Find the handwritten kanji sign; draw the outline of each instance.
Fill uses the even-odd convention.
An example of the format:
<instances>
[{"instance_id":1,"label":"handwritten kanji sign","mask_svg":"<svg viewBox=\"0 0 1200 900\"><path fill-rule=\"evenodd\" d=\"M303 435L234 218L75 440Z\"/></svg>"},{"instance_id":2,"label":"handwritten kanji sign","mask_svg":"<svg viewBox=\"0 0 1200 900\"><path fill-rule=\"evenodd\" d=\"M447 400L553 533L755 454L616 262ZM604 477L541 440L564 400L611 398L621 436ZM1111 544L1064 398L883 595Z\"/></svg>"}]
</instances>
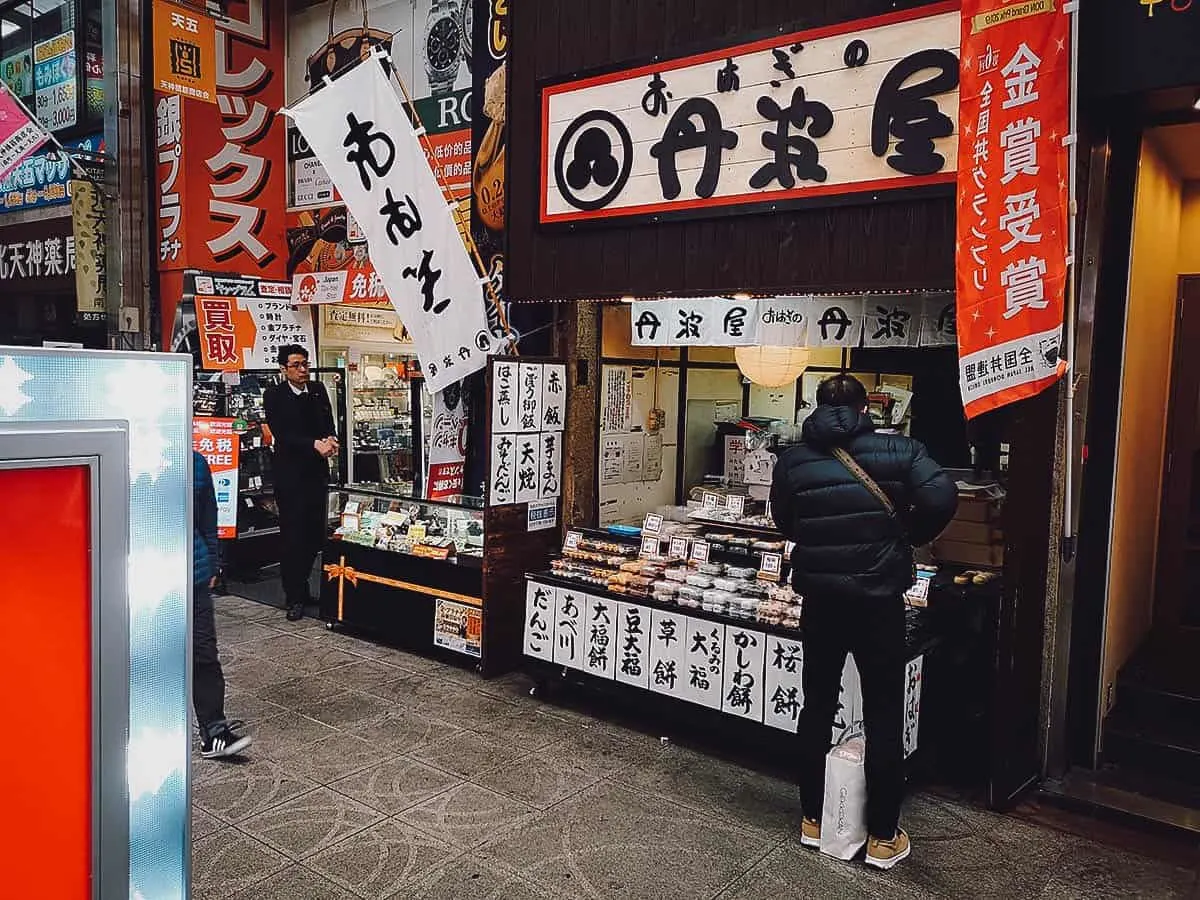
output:
<instances>
[{"instance_id":1,"label":"handwritten kanji sign","mask_svg":"<svg viewBox=\"0 0 1200 900\"><path fill-rule=\"evenodd\" d=\"M822 197L952 183L956 166L959 63L958 3L933 4L815 30L786 34L544 87L541 98L540 222L547 224L654 215L711 215L714 209L760 204L799 203Z\"/></svg>"},{"instance_id":2,"label":"handwritten kanji sign","mask_svg":"<svg viewBox=\"0 0 1200 900\"><path fill-rule=\"evenodd\" d=\"M956 271L960 386L966 412L969 418L1040 392L1066 372L1061 341L1067 272L1069 152L1063 143L1069 132L1070 18L1057 0L1037 0L1016 4L990 0L964 0L962 11L962 51Z\"/></svg>"}]
</instances>

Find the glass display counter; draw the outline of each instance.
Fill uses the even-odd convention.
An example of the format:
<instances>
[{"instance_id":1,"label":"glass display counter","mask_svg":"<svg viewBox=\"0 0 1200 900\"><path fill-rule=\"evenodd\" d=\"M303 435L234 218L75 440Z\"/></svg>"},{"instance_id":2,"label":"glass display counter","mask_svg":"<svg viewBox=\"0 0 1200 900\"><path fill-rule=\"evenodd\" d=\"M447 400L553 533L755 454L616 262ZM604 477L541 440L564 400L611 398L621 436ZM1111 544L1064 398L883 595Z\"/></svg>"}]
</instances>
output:
<instances>
[{"instance_id":1,"label":"glass display counter","mask_svg":"<svg viewBox=\"0 0 1200 900\"><path fill-rule=\"evenodd\" d=\"M512 508L487 508L479 498L459 497L434 501L412 496L411 491L379 482L331 488L330 507L338 522L323 551L320 599L321 617L332 627L344 626L369 631L394 644L429 654L475 658L479 670L486 676L507 672L519 661L524 569L530 540L524 509L518 517ZM533 532L534 538L543 542L545 532Z\"/></svg>"}]
</instances>

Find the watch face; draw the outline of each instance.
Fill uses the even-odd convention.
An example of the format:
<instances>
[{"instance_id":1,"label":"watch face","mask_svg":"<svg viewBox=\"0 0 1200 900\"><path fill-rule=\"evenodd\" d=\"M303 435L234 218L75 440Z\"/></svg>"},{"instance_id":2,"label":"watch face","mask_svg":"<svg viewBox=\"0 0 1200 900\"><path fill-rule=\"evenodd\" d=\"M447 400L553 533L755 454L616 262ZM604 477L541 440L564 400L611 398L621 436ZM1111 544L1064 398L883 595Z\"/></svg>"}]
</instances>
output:
<instances>
[{"instance_id":1,"label":"watch face","mask_svg":"<svg viewBox=\"0 0 1200 900\"><path fill-rule=\"evenodd\" d=\"M457 61L461 40L459 28L451 17L445 16L435 22L429 32L427 39L427 57L430 65L436 72L452 68Z\"/></svg>"},{"instance_id":2,"label":"watch face","mask_svg":"<svg viewBox=\"0 0 1200 900\"><path fill-rule=\"evenodd\" d=\"M470 60L473 38L473 2L470 0L465 0L462 9L462 35L468 63Z\"/></svg>"}]
</instances>

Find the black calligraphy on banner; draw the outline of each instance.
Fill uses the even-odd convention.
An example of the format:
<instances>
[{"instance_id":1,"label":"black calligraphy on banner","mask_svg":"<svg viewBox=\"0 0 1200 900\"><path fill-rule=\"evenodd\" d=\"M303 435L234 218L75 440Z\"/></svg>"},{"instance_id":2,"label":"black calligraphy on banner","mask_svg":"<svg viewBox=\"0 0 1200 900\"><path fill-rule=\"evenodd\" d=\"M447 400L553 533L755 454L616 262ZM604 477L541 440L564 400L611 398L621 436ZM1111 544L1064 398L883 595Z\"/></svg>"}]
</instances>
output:
<instances>
[{"instance_id":1,"label":"black calligraphy on banner","mask_svg":"<svg viewBox=\"0 0 1200 900\"><path fill-rule=\"evenodd\" d=\"M356 165L364 190L371 190L371 181L367 171L368 167L378 178L386 177L391 170L396 156L395 145L391 137L380 131L372 131L375 123L369 120L360 122L352 111L346 115L348 130L342 146L350 149L346 156L347 161ZM386 155L381 162L374 149L374 144L379 144Z\"/></svg>"},{"instance_id":2,"label":"black calligraphy on banner","mask_svg":"<svg viewBox=\"0 0 1200 900\"><path fill-rule=\"evenodd\" d=\"M552 636L552 618L551 601L555 595L555 589L532 582L527 582L527 593L524 651L527 655L549 661L553 658Z\"/></svg>"},{"instance_id":3,"label":"black calligraphy on banner","mask_svg":"<svg viewBox=\"0 0 1200 900\"><path fill-rule=\"evenodd\" d=\"M824 137L831 131L834 123L832 112L824 103L807 99L803 86L797 86L793 92L790 106L784 109L770 96L763 96L758 100L757 109L762 118L776 123L776 129L762 134L763 146L774 153L774 159L760 168L750 179L750 186L760 190L775 181L784 189L794 188L797 179L824 182L828 176L827 170L819 164L819 150L812 138ZM798 130L797 134L791 134L792 127Z\"/></svg>"},{"instance_id":4,"label":"black calligraphy on banner","mask_svg":"<svg viewBox=\"0 0 1200 900\"><path fill-rule=\"evenodd\" d=\"M396 200L393 195L392 190L389 186L385 191L386 202L379 210L380 214L387 219L386 232L390 242L394 245L399 246L400 240L396 235L397 230L403 239L408 239L421 230L422 224L420 213L410 195L404 195L403 201Z\"/></svg>"},{"instance_id":5,"label":"black calligraphy on banner","mask_svg":"<svg viewBox=\"0 0 1200 900\"><path fill-rule=\"evenodd\" d=\"M718 70L716 81L717 92L722 93L737 92L740 88L740 78L738 74L739 68L732 58L727 58L724 66Z\"/></svg>"},{"instance_id":6,"label":"black calligraphy on banner","mask_svg":"<svg viewBox=\"0 0 1200 900\"><path fill-rule=\"evenodd\" d=\"M667 86L660 73L655 72L649 84L647 90L642 99L642 107L646 114L652 117L666 114L668 110L668 101L672 96L670 92L666 90Z\"/></svg>"},{"instance_id":7,"label":"black calligraphy on banner","mask_svg":"<svg viewBox=\"0 0 1200 900\"><path fill-rule=\"evenodd\" d=\"M950 137L955 133L955 122L941 110L934 98L953 92L959 85L959 62L955 54L943 49L927 49L907 56L892 68L881 84L875 100L872 124L872 150L876 157L883 157L888 151L893 137L898 139L894 153L886 158L888 165L902 174L917 176L935 174L943 169L946 161L944 156L935 150L935 139ZM915 75L932 70L932 77L913 81Z\"/></svg>"},{"instance_id":8,"label":"black calligraphy on banner","mask_svg":"<svg viewBox=\"0 0 1200 900\"><path fill-rule=\"evenodd\" d=\"M419 268L408 266L403 269L404 278L414 278L418 280L423 298L423 311L427 313L441 314L450 306L451 298L447 297L441 300L435 300L435 291L437 283L442 276L442 270L432 268L433 250L424 250ZM447 362L447 366L452 364Z\"/></svg>"},{"instance_id":9,"label":"black calligraphy on banner","mask_svg":"<svg viewBox=\"0 0 1200 900\"><path fill-rule=\"evenodd\" d=\"M650 154L658 160L658 176L663 198L676 199L681 192L677 161L678 153L688 150L704 149L704 156L701 171L695 190L697 197L710 198L716 190L721 170L723 151L734 149L738 143L738 134L723 128L719 110L713 102L705 98L692 98L679 105L669 122L661 140L651 148ZM700 127L692 120L699 119Z\"/></svg>"}]
</instances>

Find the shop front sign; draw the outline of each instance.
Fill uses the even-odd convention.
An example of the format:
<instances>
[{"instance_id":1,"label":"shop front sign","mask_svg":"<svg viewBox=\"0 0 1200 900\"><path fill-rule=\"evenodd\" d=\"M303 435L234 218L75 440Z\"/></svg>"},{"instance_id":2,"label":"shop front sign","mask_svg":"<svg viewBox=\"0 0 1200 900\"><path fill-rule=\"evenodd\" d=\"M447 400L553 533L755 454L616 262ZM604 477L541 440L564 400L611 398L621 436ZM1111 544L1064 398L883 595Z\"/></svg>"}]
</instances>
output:
<instances>
[{"instance_id":1,"label":"shop front sign","mask_svg":"<svg viewBox=\"0 0 1200 900\"><path fill-rule=\"evenodd\" d=\"M153 41L155 90L167 94L174 94L212 104L217 103L216 64L216 28L213 18L194 9L176 5L165 0L156 0L153 4Z\"/></svg>"},{"instance_id":2,"label":"shop front sign","mask_svg":"<svg viewBox=\"0 0 1200 900\"><path fill-rule=\"evenodd\" d=\"M35 114L39 123L48 131L56 131L74 126L78 120L75 31L67 31L34 45Z\"/></svg>"},{"instance_id":3,"label":"shop front sign","mask_svg":"<svg viewBox=\"0 0 1200 900\"><path fill-rule=\"evenodd\" d=\"M64 217L0 229L0 283L7 288L22 288L43 292L53 290L73 291L76 266L76 250L71 217Z\"/></svg>"},{"instance_id":4,"label":"shop front sign","mask_svg":"<svg viewBox=\"0 0 1200 900\"><path fill-rule=\"evenodd\" d=\"M488 486L488 504L493 506L556 499L562 495L562 443L566 420L566 366L559 362L525 362L494 360L492 364L491 448Z\"/></svg>"},{"instance_id":5,"label":"shop front sign","mask_svg":"<svg viewBox=\"0 0 1200 900\"><path fill-rule=\"evenodd\" d=\"M70 203L69 183L74 174L70 156L54 148L34 153L15 166L11 172L0 181L0 213ZM95 156L104 153L105 147L102 135L95 135L84 139L65 142L67 151L80 150L84 155L76 158L77 162L92 173L98 181L103 179L103 168L95 163Z\"/></svg>"},{"instance_id":6,"label":"shop front sign","mask_svg":"<svg viewBox=\"0 0 1200 900\"><path fill-rule=\"evenodd\" d=\"M953 295L945 291L920 294L882 294L814 297L802 296L740 299L723 297L679 298L634 301L631 305L632 345L649 347L740 347L763 346L802 347L906 347L954 345L956 332Z\"/></svg>"},{"instance_id":7,"label":"shop front sign","mask_svg":"<svg viewBox=\"0 0 1200 900\"><path fill-rule=\"evenodd\" d=\"M1065 140L1070 132L1070 15L1052 0L1003 5L991 0L967 0L962 7L963 54L960 159L958 186L956 272L960 386L965 410L969 418L1038 393L1053 384L1066 370L1061 347L1067 273L1069 155Z\"/></svg>"},{"instance_id":8,"label":"shop front sign","mask_svg":"<svg viewBox=\"0 0 1200 900\"><path fill-rule=\"evenodd\" d=\"M90 180L72 179L71 186L72 231L75 245L76 267L76 293L77 309L82 321L103 321L105 317L107 280L106 276L107 254L105 203L101 187Z\"/></svg>"},{"instance_id":9,"label":"shop front sign","mask_svg":"<svg viewBox=\"0 0 1200 900\"><path fill-rule=\"evenodd\" d=\"M541 223L551 224L623 217L709 215L724 209L799 204L837 195L882 191L953 183L956 166L959 65L959 3L936 4L841 25L790 34L545 87L542 92Z\"/></svg>"},{"instance_id":10,"label":"shop front sign","mask_svg":"<svg viewBox=\"0 0 1200 900\"><path fill-rule=\"evenodd\" d=\"M311 314L308 310L292 307L286 283L270 282L251 278L196 275L194 279L196 323L200 342L202 368L206 370L237 371L251 369L275 369L278 364L278 352L284 346L295 344L304 347L312 355L315 351Z\"/></svg>"},{"instance_id":11,"label":"shop front sign","mask_svg":"<svg viewBox=\"0 0 1200 900\"><path fill-rule=\"evenodd\" d=\"M373 56L301 101L288 112L330 176L367 237L373 263L396 310L414 340L429 390L434 393L483 367L492 346L481 278L464 244L453 208L447 204L441 187L427 163L422 144L380 62Z\"/></svg>"},{"instance_id":12,"label":"shop front sign","mask_svg":"<svg viewBox=\"0 0 1200 900\"><path fill-rule=\"evenodd\" d=\"M193 418L193 449L205 457L212 475L218 515L218 537L222 539L233 539L237 537L238 472L239 465L240 438L234 431L234 419L202 417Z\"/></svg>"},{"instance_id":13,"label":"shop front sign","mask_svg":"<svg viewBox=\"0 0 1200 900\"><path fill-rule=\"evenodd\" d=\"M4 177L13 170L35 150L47 140L48 136L26 115L24 110L6 86L0 85L0 177Z\"/></svg>"}]
</instances>

